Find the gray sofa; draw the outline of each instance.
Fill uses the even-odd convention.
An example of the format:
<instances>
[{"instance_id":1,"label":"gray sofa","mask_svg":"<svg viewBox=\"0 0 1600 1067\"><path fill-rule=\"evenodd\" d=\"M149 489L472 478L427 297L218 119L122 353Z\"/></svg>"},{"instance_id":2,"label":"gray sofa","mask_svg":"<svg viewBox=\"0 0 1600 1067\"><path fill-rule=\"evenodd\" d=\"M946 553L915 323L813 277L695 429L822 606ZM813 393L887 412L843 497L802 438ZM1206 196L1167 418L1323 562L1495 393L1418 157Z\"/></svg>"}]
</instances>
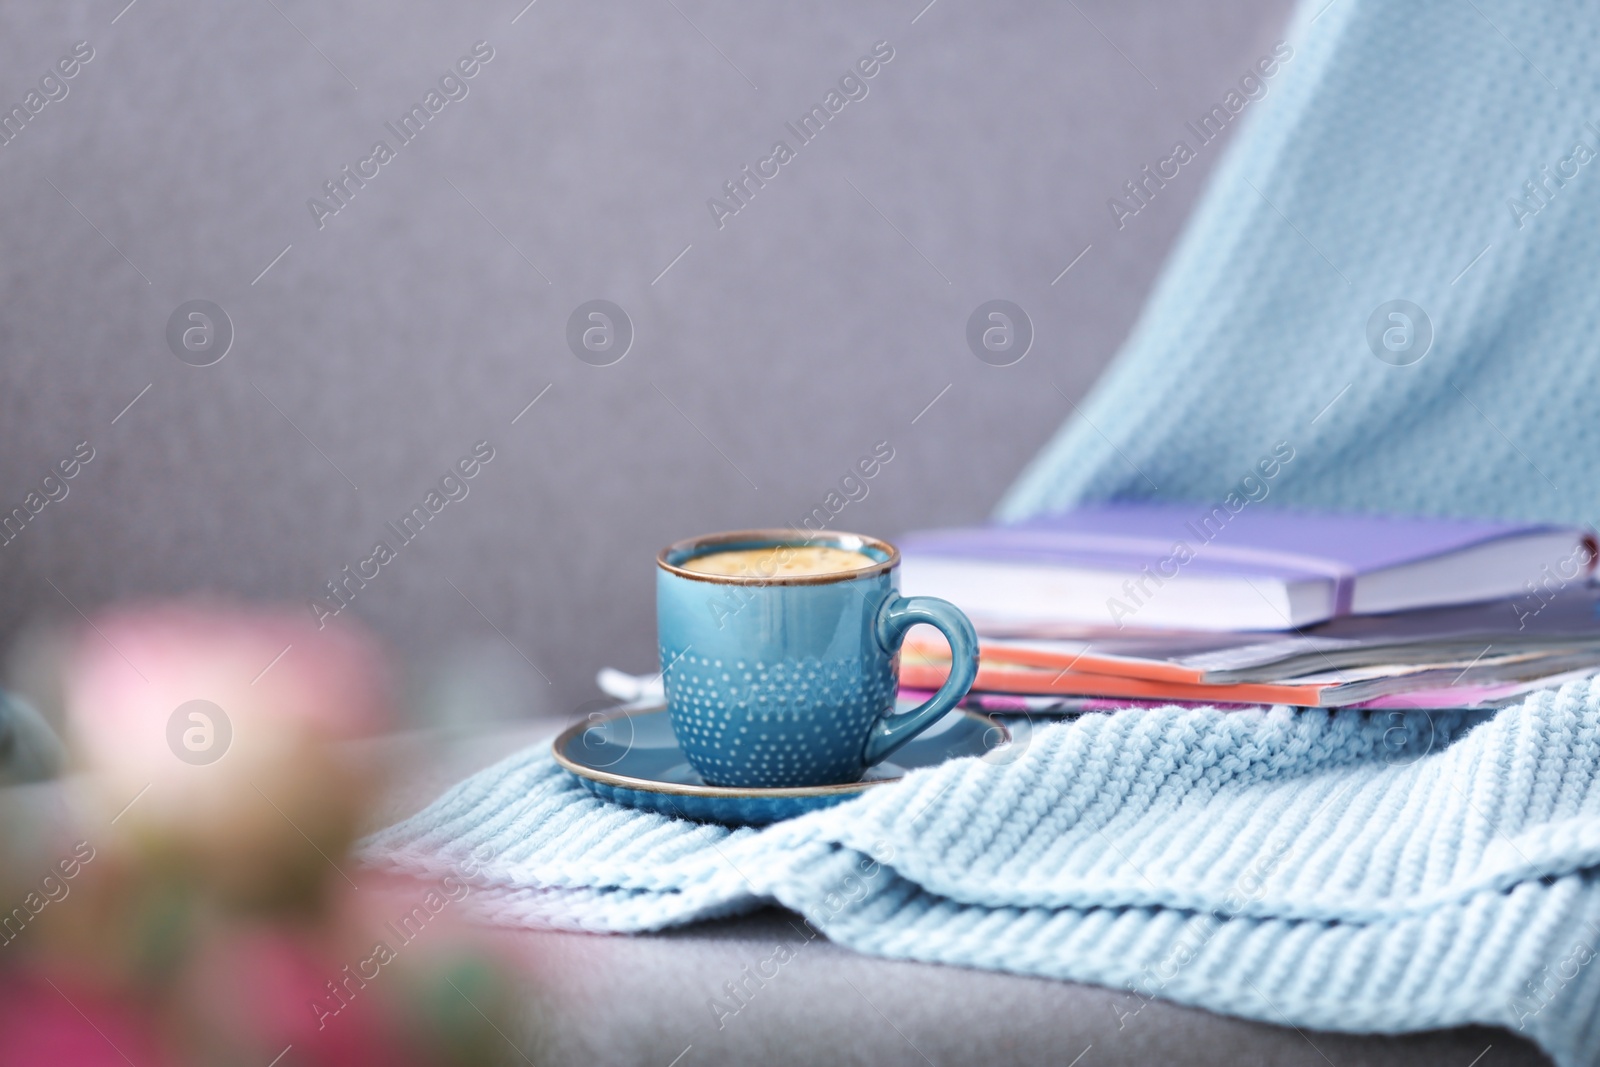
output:
<instances>
[{"instance_id":1,"label":"gray sofa","mask_svg":"<svg viewBox=\"0 0 1600 1067\"><path fill-rule=\"evenodd\" d=\"M503 719L533 735L586 709L598 667L652 668L652 554L662 543L711 529L788 523L826 507L833 526L892 536L912 527L978 520L1092 382L1123 337L1228 134L1128 214L1107 207L1287 31L1285 0L971 5L952 0L755 6L716 0L639 0L617 5L481 0L444 5L278 0L211 6L154 0L0 7L0 169L4 310L0 317L0 639L118 598L209 591L290 601L317 615L354 613L402 650L427 705L476 724L489 750L504 751ZM1510 1064L1539 1058L1511 1035L1467 1031L1394 1040L1296 1033L1154 1003L1130 1018L1115 991L853 957L824 943L809 949L782 989L718 1031L703 1002L756 953L796 934L775 913L644 939L529 934L535 1062L1083 1062ZM967 320L993 298L1022 307L1032 339L1020 361L971 346ZM838 486L855 460L886 443L894 457L862 492ZM421 762L412 775L412 801L470 765Z\"/></svg>"}]
</instances>

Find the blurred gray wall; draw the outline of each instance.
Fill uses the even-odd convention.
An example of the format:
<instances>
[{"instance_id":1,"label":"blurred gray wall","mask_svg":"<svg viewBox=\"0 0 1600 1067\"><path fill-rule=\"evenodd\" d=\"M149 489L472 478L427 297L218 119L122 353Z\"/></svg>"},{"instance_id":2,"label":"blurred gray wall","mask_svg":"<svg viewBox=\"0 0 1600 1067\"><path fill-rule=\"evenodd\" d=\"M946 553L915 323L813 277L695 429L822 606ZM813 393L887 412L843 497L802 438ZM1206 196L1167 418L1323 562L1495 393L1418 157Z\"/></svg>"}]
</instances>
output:
<instances>
[{"instance_id":1,"label":"blurred gray wall","mask_svg":"<svg viewBox=\"0 0 1600 1067\"><path fill-rule=\"evenodd\" d=\"M420 666L457 662L466 647L516 681L511 702L526 713L562 713L590 698L596 668L654 669L652 555L661 544L702 531L797 522L881 441L894 456L832 525L891 537L913 527L982 520L1012 476L1071 411L1123 338L1221 147L1212 144L1119 230L1105 203L1171 147L1284 32L1285 1L970 4L957 0L750 5L721 0L382 2L103 0L0 6L0 106L17 106L0 158L0 513L50 500L0 548L0 637L122 597L212 591L305 604L386 539L396 550L349 607ZM1032 350L1010 367L980 362L966 340L969 315L997 297L1019 305L1033 324ZM632 348L609 367L582 362L568 346L568 318L594 298L615 302L632 322ZM188 300L213 301L232 324L231 348L213 365L221 325L182 361L168 343L169 318ZM482 440L494 453L407 545L388 531ZM880 42L894 52L808 144L789 130ZM781 139L795 155L720 224L709 204ZM432 89L436 108L408 144L388 130ZM42 481L83 441L95 455L70 481ZM332 179L344 179L345 205L315 215L307 203ZM382 139L394 152L361 187L349 179ZM66 80L57 65L82 40L94 51ZM481 40L472 78L439 83Z\"/></svg>"}]
</instances>

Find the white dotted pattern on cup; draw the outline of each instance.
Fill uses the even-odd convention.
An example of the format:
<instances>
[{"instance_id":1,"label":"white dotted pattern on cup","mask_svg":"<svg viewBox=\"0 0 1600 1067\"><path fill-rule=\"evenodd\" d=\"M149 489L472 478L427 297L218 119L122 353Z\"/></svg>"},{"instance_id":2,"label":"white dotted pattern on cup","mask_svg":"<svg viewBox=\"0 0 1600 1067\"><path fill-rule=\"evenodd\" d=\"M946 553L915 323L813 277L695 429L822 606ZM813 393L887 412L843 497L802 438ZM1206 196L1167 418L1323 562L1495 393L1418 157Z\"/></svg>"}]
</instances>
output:
<instances>
[{"instance_id":1,"label":"white dotted pattern on cup","mask_svg":"<svg viewBox=\"0 0 1600 1067\"><path fill-rule=\"evenodd\" d=\"M662 661L674 664L664 680L674 725L686 754L706 778L730 786L763 786L778 782L812 784L850 780L858 773L866 735L876 718L892 706L896 687L892 671L887 684L879 661L823 660L812 657L778 662L727 660L681 654L662 647Z\"/></svg>"}]
</instances>

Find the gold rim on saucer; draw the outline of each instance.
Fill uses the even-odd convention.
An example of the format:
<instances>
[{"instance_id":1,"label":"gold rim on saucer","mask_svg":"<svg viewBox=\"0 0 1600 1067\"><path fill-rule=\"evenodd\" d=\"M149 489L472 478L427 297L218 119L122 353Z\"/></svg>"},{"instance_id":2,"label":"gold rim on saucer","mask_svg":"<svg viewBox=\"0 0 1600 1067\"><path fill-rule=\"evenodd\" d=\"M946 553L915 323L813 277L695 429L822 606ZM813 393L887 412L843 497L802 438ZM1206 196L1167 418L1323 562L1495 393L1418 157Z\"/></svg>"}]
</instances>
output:
<instances>
[{"instance_id":1,"label":"gold rim on saucer","mask_svg":"<svg viewBox=\"0 0 1600 1067\"><path fill-rule=\"evenodd\" d=\"M797 798L831 796L863 791L871 787L901 780L905 775L829 785L802 787L726 787L707 785L688 785L634 777L589 767L572 760L563 753L565 746L583 733L601 724L650 713L666 712L665 706L624 712L573 724L556 737L552 743L553 756L562 768L578 776L612 786L645 792L708 798ZM955 709L960 714L984 726L1000 730L1004 736L1001 744L1011 740L1010 732L1005 726L988 716L965 709Z\"/></svg>"}]
</instances>

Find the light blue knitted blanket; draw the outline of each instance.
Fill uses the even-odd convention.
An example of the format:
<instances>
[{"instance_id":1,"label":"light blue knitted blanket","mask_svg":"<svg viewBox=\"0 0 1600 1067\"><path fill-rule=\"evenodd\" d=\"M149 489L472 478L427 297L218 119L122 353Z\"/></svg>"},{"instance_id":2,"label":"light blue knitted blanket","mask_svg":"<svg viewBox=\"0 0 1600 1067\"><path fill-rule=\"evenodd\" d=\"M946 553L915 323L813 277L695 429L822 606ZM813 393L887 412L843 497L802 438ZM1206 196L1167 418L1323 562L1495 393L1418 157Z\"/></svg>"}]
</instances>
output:
<instances>
[{"instance_id":1,"label":"light blue knitted blanket","mask_svg":"<svg viewBox=\"0 0 1600 1067\"><path fill-rule=\"evenodd\" d=\"M755 832L697 825L602 804L566 778L539 748L466 780L422 813L366 842L367 862L427 877L477 867L487 889L473 897L493 922L610 931L650 930L781 901L834 940L862 951L1125 987L1129 1012L1156 996L1278 1024L1369 1033L1484 1023L1523 1032L1566 1065L1600 1063L1600 683L1578 683L1481 720L1343 712L1134 711L1041 727L991 762L964 760L923 772L843 806ZM1483 0L1313 0L1287 35L1294 50L1222 167L1117 366L1007 498L1001 514L1016 518L1090 499L1152 497L1219 503L1279 440L1296 449L1265 504L1593 522L1600 481L1597 236L1600 232L1600 7ZM1422 306L1434 334L1428 351L1374 356L1367 325L1378 305L1401 298Z\"/></svg>"},{"instance_id":2,"label":"light blue knitted blanket","mask_svg":"<svg viewBox=\"0 0 1600 1067\"><path fill-rule=\"evenodd\" d=\"M616 807L587 794L537 746L461 783L420 814L367 840L367 863L430 879L477 868L484 888L469 898L492 923L641 932L780 901L830 938L864 952L1084 981L1128 989L1127 1012L1156 996L1282 1025L1363 1032L1402 1031L1481 1023L1522 1031L1565 1065L1595 1062L1600 1042L1600 891L1591 868L1600 863L1600 684L1576 683L1469 729L1451 717L1272 710L1124 712L1040 727L1000 753L921 771L852 802L758 831L702 825Z\"/></svg>"},{"instance_id":3,"label":"light blue knitted blanket","mask_svg":"<svg viewBox=\"0 0 1600 1067\"><path fill-rule=\"evenodd\" d=\"M1247 126L1221 164L1121 355L1058 438L1039 455L1002 504L1002 517L1019 518L1089 500L1155 498L1218 503L1282 440L1296 449L1293 464L1272 484L1269 505L1600 524L1600 285L1600 6L1519 0L1306 0L1287 37L1296 54L1273 77L1270 93L1243 112ZM1432 342L1378 359L1368 332L1376 311L1390 300L1409 300L1425 312ZM1405 327L1379 314L1378 349L1386 329L1404 347Z\"/></svg>"}]
</instances>

